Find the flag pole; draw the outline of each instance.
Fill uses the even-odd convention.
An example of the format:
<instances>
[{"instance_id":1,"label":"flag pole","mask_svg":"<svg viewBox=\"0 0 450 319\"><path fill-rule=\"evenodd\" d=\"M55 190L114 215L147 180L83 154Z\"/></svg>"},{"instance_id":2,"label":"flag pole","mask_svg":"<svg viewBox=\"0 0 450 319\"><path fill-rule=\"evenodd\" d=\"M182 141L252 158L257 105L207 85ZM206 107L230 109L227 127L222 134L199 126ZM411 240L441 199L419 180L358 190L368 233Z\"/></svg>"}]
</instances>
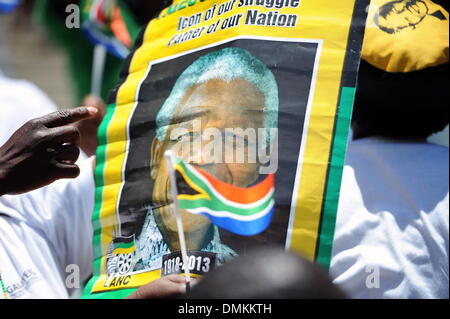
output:
<instances>
[{"instance_id":1,"label":"flag pole","mask_svg":"<svg viewBox=\"0 0 450 319\"><path fill-rule=\"evenodd\" d=\"M190 283L191 281L187 253L186 244L182 219L181 213L179 207L178 197L178 193L175 175L174 164L174 156L172 150L166 150L164 155L167 161L170 179L171 184L170 188L176 215L178 234L179 235L180 247L182 255L182 259L186 280L186 291L189 292L190 288Z\"/></svg>"},{"instance_id":2,"label":"flag pole","mask_svg":"<svg viewBox=\"0 0 450 319\"><path fill-rule=\"evenodd\" d=\"M106 47L101 44L97 44L94 48L94 52L92 68L91 83L91 94L101 98L101 93L103 78L105 63L106 59L107 51Z\"/></svg>"}]
</instances>

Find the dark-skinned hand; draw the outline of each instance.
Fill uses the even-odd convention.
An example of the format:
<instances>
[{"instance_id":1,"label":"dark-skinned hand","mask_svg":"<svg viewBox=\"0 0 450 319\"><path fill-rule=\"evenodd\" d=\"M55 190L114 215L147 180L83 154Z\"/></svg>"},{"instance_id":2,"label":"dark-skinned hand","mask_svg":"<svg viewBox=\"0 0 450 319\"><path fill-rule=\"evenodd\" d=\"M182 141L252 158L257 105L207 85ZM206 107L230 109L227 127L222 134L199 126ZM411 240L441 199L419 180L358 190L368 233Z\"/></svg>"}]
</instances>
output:
<instances>
[{"instance_id":1,"label":"dark-skinned hand","mask_svg":"<svg viewBox=\"0 0 450 319\"><path fill-rule=\"evenodd\" d=\"M21 194L50 184L59 179L77 177L81 171L75 163L79 157L80 134L78 129L70 124L90 118L97 114L97 109L89 107L80 107L78 108L58 111L30 121L26 123L14 133L6 143L0 147L0 196L6 194Z\"/></svg>"},{"instance_id":2,"label":"dark-skinned hand","mask_svg":"<svg viewBox=\"0 0 450 319\"><path fill-rule=\"evenodd\" d=\"M158 279L147 284L142 286L133 293L126 299L168 299L177 298L183 295L186 291L186 277L179 275L170 275ZM191 278L191 285L193 285L198 281L194 278Z\"/></svg>"},{"instance_id":3,"label":"dark-skinned hand","mask_svg":"<svg viewBox=\"0 0 450 319\"><path fill-rule=\"evenodd\" d=\"M83 152L89 157L95 155L96 150L97 146L97 132L98 128L104 117L106 112L106 105L101 98L97 97L94 95L89 95L84 98L83 103L84 106L93 107L97 109L97 114L88 120L80 121L73 125L78 128L80 132L81 138L81 142L80 147Z\"/></svg>"}]
</instances>

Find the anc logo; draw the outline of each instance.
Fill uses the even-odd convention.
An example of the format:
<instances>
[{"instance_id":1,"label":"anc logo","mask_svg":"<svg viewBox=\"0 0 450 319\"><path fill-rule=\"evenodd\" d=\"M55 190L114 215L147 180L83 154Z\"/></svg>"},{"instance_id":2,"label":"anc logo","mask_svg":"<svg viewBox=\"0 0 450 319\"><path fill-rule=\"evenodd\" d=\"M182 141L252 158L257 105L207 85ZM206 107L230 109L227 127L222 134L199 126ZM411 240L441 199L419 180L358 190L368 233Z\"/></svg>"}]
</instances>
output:
<instances>
[{"instance_id":1,"label":"anc logo","mask_svg":"<svg viewBox=\"0 0 450 319\"><path fill-rule=\"evenodd\" d=\"M133 270L135 263L135 254L136 250L135 246L135 240L134 235L130 237L120 237L114 238L108 250L106 261L105 270L108 277L105 283L105 287L108 286L114 286L120 284L127 284L130 276L129 275ZM121 281L126 280L123 282Z\"/></svg>"},{"instance_id":2,"label":"anc logo","mask_svg":"<svg viewBox=\"0 0 450 319\"><path fill-rule=\"evenodd\" d=\"M408 29L415 29L428 15L441 20L446 19L443 13L439 10L431 13L429 8L425 1L421 0L398 0L396 1L388 2L379 8L374 17L374 23L383 31L387 33L392 34Z\"/></svg>"}]
</instances>

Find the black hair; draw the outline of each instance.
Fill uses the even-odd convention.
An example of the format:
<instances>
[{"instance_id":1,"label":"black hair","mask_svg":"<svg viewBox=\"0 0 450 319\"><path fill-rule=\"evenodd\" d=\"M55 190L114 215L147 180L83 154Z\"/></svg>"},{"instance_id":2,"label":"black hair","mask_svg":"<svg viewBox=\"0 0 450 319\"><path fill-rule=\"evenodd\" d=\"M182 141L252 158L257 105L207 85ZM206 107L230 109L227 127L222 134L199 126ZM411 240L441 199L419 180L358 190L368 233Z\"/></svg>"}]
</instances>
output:
<instances>
[{"instance_id":1,"label":"black hair","mask_svg":"<svg viewBox=\"0 0 450 319\"><path fill-rule=\"evenodd\" d=\"M286 252L280 247L272 246L253 249L241 256L214 270L197 283L184 297L190 299L315 299L345 299L346 295L337 285L333 284L328 274L317 265L296 254Z\"/></svg>"},{"instance_id":2,"label":"black hair","mask_svg":"<svg viewBox=\"0 0 450 319\"><path fill-rule=\"evenodd\" d=\"M352 124L355 139L376 135L391 138L425 138L444 129L449 122L449 63L417 71L402 73L390 73L380 70L362 59L360 67Z\"/></svg>"}]
</instances>

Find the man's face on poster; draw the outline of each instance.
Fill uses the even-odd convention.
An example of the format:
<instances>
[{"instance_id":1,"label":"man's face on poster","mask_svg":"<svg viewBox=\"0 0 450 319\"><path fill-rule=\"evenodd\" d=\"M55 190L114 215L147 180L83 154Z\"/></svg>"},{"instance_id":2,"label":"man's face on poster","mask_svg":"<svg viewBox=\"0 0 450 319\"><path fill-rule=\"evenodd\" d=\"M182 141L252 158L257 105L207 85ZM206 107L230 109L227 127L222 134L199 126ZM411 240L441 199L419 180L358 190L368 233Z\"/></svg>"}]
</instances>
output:
<instances>
[{"instance_id":1,"label":"man's face on poster","mask_svg":"<svg viewBox=\"0 0 450 319\"><path fill-rule=\"evenodd\" d=\"M251 129L257 132L259 128L264 128L264 112L265 100L264 95L251 83L241 78L237 78L228 82L221 79L212 79L189 88L173 112L171 122L162 141L157 138L153 139L151 159L151 174L154 184L152 199L155 207L153 211L158 226L165 239L172 251L179 250L178 234L173 204L166 204L171 202L169 175L167 165L164 156L166 150L172 149L177 157L202 169L222 181L240 187L247 187L258 179L261 164L258 160L250 162L246 156L245 162L229 161L224 156L231 151L247 155L251 148L256 149L258 142L254 136L227 133L227 128L234 128ZM200 250L212 239L213 228L208 218L202 215L195 215L182 211L182 215L188 250ZM221 157L211 156L210 152L212 143L217 146L220 142L223 151ZM217 140L217 136L205 134L210 129L221 132L221 139Z\"/></svg>"}]
</instances>

